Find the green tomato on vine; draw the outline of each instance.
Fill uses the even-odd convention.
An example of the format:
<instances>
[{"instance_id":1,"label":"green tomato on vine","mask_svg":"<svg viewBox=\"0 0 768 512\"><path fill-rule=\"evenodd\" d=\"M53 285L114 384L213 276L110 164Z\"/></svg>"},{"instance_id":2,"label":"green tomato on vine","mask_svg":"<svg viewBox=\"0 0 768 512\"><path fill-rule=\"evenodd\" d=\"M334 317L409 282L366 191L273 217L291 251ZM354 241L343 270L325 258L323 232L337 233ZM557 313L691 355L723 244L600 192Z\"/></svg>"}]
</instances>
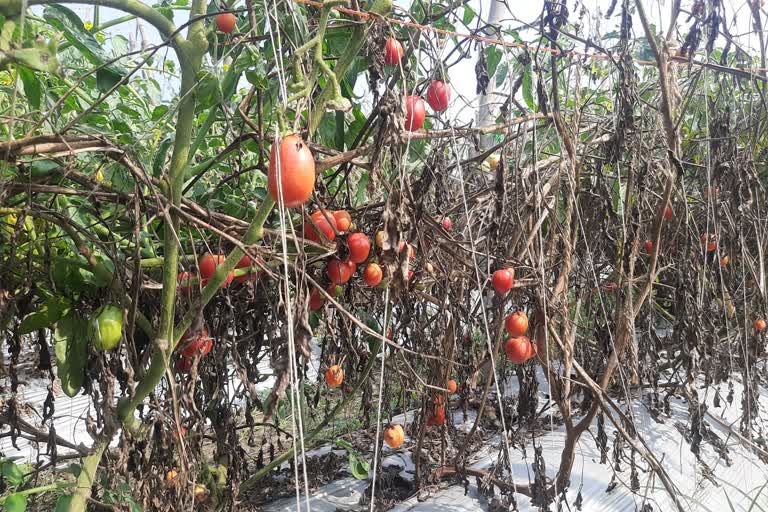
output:
<instances>
[{"instance_id":1,"label":"green tomato on vine","mask_svg":"<svg viewBox=\"0 0 768 512\"><path fill-rule=\"evenodd\" d=\"M100 308L95 312L90 321L88 326L89 336L95 348L99 350L106 351L114 349L119 343L122 337L123 315L123 311L116 306L108 305Z\"/></svg>"}]
</instances>

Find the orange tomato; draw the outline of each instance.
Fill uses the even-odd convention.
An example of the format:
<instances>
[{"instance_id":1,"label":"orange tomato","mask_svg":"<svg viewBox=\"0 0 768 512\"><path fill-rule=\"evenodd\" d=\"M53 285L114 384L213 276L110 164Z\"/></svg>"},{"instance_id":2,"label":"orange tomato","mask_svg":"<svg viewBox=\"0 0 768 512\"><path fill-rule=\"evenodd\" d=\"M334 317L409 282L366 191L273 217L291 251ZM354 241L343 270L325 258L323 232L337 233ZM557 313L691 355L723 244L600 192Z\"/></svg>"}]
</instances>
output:
<instances>
[{"instance_id":1,"label":"orange tomato","mask_svg":"<svg viewBox=\"0 0 768 512\"><path fill-rule=\"evenodd\" d=\"M450 88L444 81L436 80L431 82L430 86L428 88L426 96L427 101L431 108L437 112L441 112L447 109L449 105L451 94Z\"/></svg>"},{"instance_id":2,"label":"orange tomato","mask_svg":"<svg viewBox=\"0 0 768 512\"><path fill-rule=\"evenodd\" d=\"M408 96L406 99L406 113L405 126L406 130L413 131L419 130L423 125L426 114L424 102L419 96Z\"/></svg>"},{"instance_id":3,"label":"orange tomato","mask_svg":"<svg viewBox=\"0 0 768 512\"><path fill-rule=\"evenodd\" d=\"M374 263L369 263L366 267L363 273L363 278L367 285L371 287L375 287L379 285L383 278L383 273L381 268L378 264Z\"/></svg>"},{"instance_id":4,"label":"orange tomato","mask_svg":"<svg viewBox=\"0 0 768 512\"><path fill-rule=\"evenodd\" d=\"M235 277L234 278L234 282L240 284L244 283L248 281L258 281L258 272L255 270L256 266L255 262L251 260L250 256L244 255L237 264L236 267L237 269L248 268L252 268L251 273Z\"/></svg>"},{"instance_id":5,"label":"orange tomato","mask_svg":"<svg viewBox=\"0 0 768 512\"><path fill-rule=\"evenodd\" d=\"M315 287L310 294L309 307L311 311L316 311L322 308L326 299Z\"/></svg>"},{"instance_id":6,"label":"orange tomato","mask_svg":"<svg viewBox=\"0 0 768 512\"><path fill-rule=\"evenodd\" d=\"M329 367L325 374L325 378L327 385L331 388L337 388L342 384L343 380L344 373L342 369L339 365L334 365Z\"/></svg>"},{"instance_id":7,"label":"orange tomato","mask_svg":"<svg viewBox=\"0 0 768 512\"><path fill-rule=\"evenodd\" d=\"M523 364L534 355L531 342L528 338L524 336L516 337L508 339L505 343L504 348L508 358L514 363L519 364Z\"/></svg>"},{"instance_id":8,"label":"orange tomato","mask_svg":"<svg viewBox=\"0 0 768 512\"><path fill-rule=\"evenodd\" d=\"M754 326L757 331L761 331L765 330L767 325L765 320L761 319L758 319L754 321Z\"/></svg>"},{"instance_id":9,"label":"orange tomato","mask_svg":"<svg viewBox=\"0 0 768 512\"><path fill-rule=\"evenodd\" d=\"M178 279L179 283L178 288L181 293L186 295L191 293L195 286L190 282L194 279L196 279L196 275L194 273L186 272L180 272L178 275Z\"/></svg>"},{"instance_id":10,"label":"orange tomato","mask_svg":"<svg viewBox=\"0 0 768 512\"><path fill-rule=\"evenodd\" d=\"M398 449L403 444L404 440L404 432L401 426L399 429L399 424L394 426L388 426L384 431L383 436L386 443L391 449Z\"/></svg>"},{"instance_id":11,"label":"orange tomato","mask_svg":"<svg viewBox=\"0 0 768 512\"><path fill-rule=\"evenodd\" d=\"M455 394L458 388L458 386L455 380L451 379L447 382L447 389L450 395L451 394Z\"/></svg>"},{"instance_id":12,"label":"orange tomato","mask_svg":"<svg viewBox=\"0 0 768 512\"><path fill-rule=\"evenodd\" d=\"M349 213L343 210L333 211L333 217L335 218L338 231L342 233L348 231L351 225L352 221L351 217Z\"/></svg>"},{"instance_id":13,"label":"orange tomato","mask_svg":"<svg viewBox=\"0 0 768 512\"><path fill-rule=\"evenodd\" d=\"M509 315L505 320L505 327L510 336L515 337L524 335L528 330L529 324L527 316L523 311L517 311Z\"/></svg>"}]
</instances>

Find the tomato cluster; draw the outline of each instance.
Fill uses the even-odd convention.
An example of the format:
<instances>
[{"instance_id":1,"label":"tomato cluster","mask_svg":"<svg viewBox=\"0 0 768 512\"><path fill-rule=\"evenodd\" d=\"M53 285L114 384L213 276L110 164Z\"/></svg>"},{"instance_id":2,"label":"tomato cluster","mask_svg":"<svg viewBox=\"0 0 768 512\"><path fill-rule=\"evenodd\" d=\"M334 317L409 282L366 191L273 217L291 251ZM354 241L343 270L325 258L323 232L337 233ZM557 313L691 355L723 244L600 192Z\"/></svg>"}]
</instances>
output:
<instances>
[{"instance_id":1,"label":"tomato cluster","mask_svg":"<svg viewBox=\"0 0 768 512\"><path fill-rule=\"evenodd\" d=\"M450 103L451 93L450 86L443 81L439 80L433 80L427 88L426 96L426 100L430 107L436 112L442 112L446 110ZM405 128L410 131L415 131L420 129L423 125L426 114L426 110L423 99L417 95L407 95L405 105L406 111ZM390 37L387 41L385 47L385 64L392 66L399 66L405 53L403 46L397 39Z\"/></svg>"}]
</instances>

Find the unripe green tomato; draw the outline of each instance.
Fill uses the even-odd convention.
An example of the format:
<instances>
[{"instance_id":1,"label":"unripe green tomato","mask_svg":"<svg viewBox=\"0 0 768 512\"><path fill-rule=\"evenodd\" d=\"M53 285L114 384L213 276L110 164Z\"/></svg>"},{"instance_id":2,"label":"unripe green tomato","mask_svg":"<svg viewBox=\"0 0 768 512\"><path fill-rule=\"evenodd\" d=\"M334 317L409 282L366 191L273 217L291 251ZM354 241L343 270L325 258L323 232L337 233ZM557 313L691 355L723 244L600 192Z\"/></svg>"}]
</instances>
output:
<instances>
[{"instance_id":1,"label":"unripe green tomato","mask_svg":"<svg viewBox=\"0 0 768 512\"><path fill-rule=\"evenodd\" d=\"M103 306L96 311L89 322L89 336L95 348L105 351L114 349L119 343L122 337L123 313L121 309L115 306Z\"/></svg>"}]
</instances>

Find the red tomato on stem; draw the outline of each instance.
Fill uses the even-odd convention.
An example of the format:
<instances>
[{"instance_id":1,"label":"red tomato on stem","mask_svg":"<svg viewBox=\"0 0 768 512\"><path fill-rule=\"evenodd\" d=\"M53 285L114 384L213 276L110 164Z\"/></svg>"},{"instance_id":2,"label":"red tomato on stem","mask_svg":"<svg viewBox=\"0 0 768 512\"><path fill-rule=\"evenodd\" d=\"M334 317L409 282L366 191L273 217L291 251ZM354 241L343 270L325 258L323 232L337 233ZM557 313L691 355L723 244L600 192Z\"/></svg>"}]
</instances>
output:
<instances>
[{"instance_id":1,"label":"red tomato on stem","mask_svg":"<svg viewBox=\"0 0 768 512\"><path fill-rule=\"evenodd\" d=\"M447 109L449 105L451 94L450 88L444 81L436 80L431 82L431 83L427 90L426 99L430 106L434 111L441 112Z\"/></svg>"},{"instance_id":2,"label":"red tomato on stem","mask_svg":"<svg viewBox=\"0 0 768 512\"><path fill-rule=\"evenodd\" d=\"M308 147L299 136L292 134L285 137L277 144L272 147L270 158L270 164L268 178L268 191L275 202L279 204L279 191L281 190L284 205L288 208L294 208L302 206L309 198L314 190L315 180L315 162L312 154ZM279 186L278 188L278 170L280 175Z\"/></svg>"},{"instance_id":3,"label":"red tomato on stem","mask_svg":"<svg viewBox=\"0 0 768 512\"><path fill-rule=\"evenodd\" d=\"M236 26L236 16L232 13L223 13L216 16L216 24L219 31L227 34L232 32Z\"/></svg>"},{"instance_id":4,"label":"red tomato on stem","mask_svg":"<svg viewBox=\"0 0 768 512\"><path fill-rule=\"evenodd\" d=\"M499 295L504 295L513 288L514 282L514 270L511 268L496 270L492 276L492 283L493 287Z\"/></svg>"},{"instance_id":5,"label":"red tomato on stem","mask_svg":"<svg viewBox=\"0 0 768 512\"><path fill-rule=\"evenodd\" d=\"M406 110L405 129L411 131L417 131L422 127L426 114L424 102L419 96L408 96L406 99Z\"/></svg>"},{"instance_id":6,"label":"red tomato on stem","mask_svg":"<svg viewBox=\"0 0 768 512\"><path fill-rule=\"evenodd\" d=\"M347 242L349 249L350 256L349 257L350 261L357 263L363 263L368 258L370 251L370 242L367 236L362 233L353 233L347 238Z\"/></svg>"},{"instance_id":7,"label":"red tomato on stem","mask_svg":"<svg viewBox=\"0 0 768 512\"><path fill-rule=\"evenodd\" d=\"M396 39L391 37L386 41L385 52L385 64L393 66L399 64L402 59L404 55L404 49L401 43Z\"/></svg>"}]
</instances>

